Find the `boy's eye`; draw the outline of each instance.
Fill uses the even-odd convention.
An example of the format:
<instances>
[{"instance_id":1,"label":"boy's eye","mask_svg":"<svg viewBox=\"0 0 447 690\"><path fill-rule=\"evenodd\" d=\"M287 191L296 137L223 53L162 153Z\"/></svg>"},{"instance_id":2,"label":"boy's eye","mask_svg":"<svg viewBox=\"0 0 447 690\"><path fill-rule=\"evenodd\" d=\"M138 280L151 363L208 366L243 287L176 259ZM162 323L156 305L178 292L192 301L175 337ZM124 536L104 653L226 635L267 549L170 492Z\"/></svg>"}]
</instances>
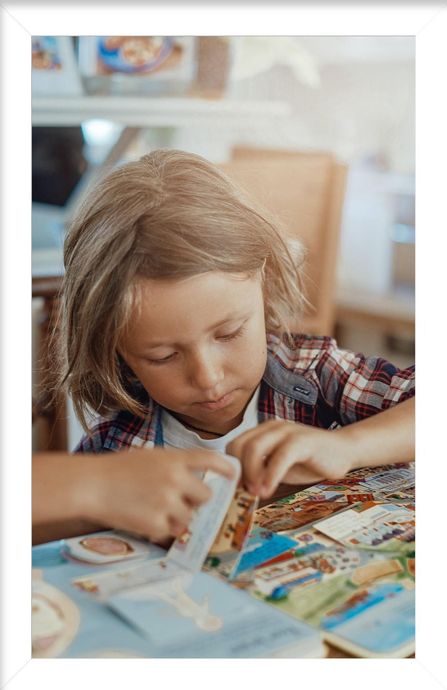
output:
<instances>
[{"instance_id":1,"label":"boy's eye","mask_svg":"<svg viewBox=\"0 0 447 690\"><path fill-rule=\"evenodd\" d=\"M227 341L232 340L242 335L244 331L244 327L242 326L235 331L226 335L218 336L218 339L223 341Z\"/></svg>"},{"instance_id":2,"label":"boy's eye","mask_svg":"<svg viewBox=\"0 0 447 690\"><path fill-rule=\"evenodd\" d=\"M175 355L175 353L173 353L163 358L155 359L147 358L147 361L151 364L155 364L155 365L159 364L163 364L170 361Z\"/></svg>"}]
</instances>

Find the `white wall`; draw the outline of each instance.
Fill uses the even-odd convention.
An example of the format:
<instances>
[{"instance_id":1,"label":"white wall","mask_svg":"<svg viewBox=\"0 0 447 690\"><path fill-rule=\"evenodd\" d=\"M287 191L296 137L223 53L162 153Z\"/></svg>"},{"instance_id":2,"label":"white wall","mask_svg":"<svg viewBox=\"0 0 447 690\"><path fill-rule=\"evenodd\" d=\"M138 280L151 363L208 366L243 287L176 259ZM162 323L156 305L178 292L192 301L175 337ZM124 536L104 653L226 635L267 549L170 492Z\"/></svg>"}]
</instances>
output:
<instances>
[{"instance_id":1,"label":"white wall","mask_svg":"<svg viewBox=\"0 0 447 690\"><path fill-rule=\"evenodd\" d=\"M274 65L265 72L230 83L226 96L235 100L286 101L292 106L292 115L266 126L236 126L222 130L214 126L180 129L172 133L171 145L199 153L216 162L226 162L234 144L250 144L255 146L302 150L311 149L331 151L350 166L344 212L338 270L338 286L343 289L356 289L377 293L387 292L391 288L393 201L390 191L395 179L412 194L415 165L415 84L414 41L413 37L303 37L295 39L300 48L307 51L319 74L319 85L313 88L297 80L291 67L283 64ZM274 37L274 41L280 54L281 37Z\"/></svg>"},{"instance_id":2,"label":"white wall","mask_svg":"<svg viewBox=\"0 0 447 690\"><path fill-rule=\"evenodd\" d=\"M320 86L313 88L297 81L290 66L280 65L272 66L267 72L231 83L227 90L226 97L239 100L284 100L292 104L293 114L288 121L280 121L262 129L255 127L236 127L222 132L211 125L207 128L191 128L179 130L174 135L175 145L200 152L217 161L224 159L226 148L234 142L275 147L304 149L309 148L329 150L350 162L363 157L380 154L391 170L414 173L415 146L414 141L415 100L414 77L414 39L410 37L302 37L295 40L307 50L314 61L320 76ZM280 36L274 41L281 42Z\"/></svg>"}]
</instances>

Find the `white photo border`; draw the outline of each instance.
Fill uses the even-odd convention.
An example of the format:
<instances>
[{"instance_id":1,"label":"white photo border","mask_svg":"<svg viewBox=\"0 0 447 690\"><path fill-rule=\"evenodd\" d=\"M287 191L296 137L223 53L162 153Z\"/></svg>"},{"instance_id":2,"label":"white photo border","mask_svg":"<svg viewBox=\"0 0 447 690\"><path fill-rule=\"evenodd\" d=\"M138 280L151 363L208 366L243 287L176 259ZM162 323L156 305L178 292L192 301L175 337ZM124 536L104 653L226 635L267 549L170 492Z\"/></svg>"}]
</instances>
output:
<instances>
[{"instance_id":1,"label":"white photo border","mask_svg":"<svg viewBox=\"0 0 447 690\"><path fill-rule=\"evenodd\" d=\"M418 547L417 626L416 658L408 660L363 660L356 679L365 690L397 684L410 688L447 688L447 673L444 625L446 610L442 575L446 565L440 524L443 487L447 487L445 451L443 442L442 360L446 337L443 276L445 262L442 241L447 228L445 180L447 106L445 88L447 4L400 3L396 5L320 4L299 5L254 3L228 6L205 3L103 3L68 5L54 2L30 4L8 1L0 6L2 87L1 138L2 221L1 250L1 348L2 536L1 608L2 622L2 687L27 689L38 682L47 688L79 688L85 681L88 687L105 682L109 688L146 687L155 674L167 684L178 681L196 686L227 683L234 677L237 685L255 682L260 688L285 679L283 663L291 676L286 682L345 688L347 679L354 679L351 660L187 660L183 662L155 660L32 660L30 627L31 541L31 426L29 417L31 394L31 58L31 35L92 35L135 34L149 25L154 35L401 35L416 36L417 160L417 291L419 396L417 410Z\"/></svg>"}]
</instances>

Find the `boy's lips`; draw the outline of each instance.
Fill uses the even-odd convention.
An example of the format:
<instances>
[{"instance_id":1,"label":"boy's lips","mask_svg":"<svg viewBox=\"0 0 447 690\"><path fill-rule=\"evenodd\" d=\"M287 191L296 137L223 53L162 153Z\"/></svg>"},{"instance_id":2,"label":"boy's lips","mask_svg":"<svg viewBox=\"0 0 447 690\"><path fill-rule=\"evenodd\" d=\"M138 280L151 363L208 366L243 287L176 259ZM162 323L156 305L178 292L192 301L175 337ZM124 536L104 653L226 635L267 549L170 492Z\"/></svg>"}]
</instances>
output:
<instances>
[{"instance_id":1,"label":"boy's lips","mask_svg":"<svg viewBox=\"0 0 447 690\"><path fill-rule=\"evenodd\" d=\"M231 403L233 396L234 391L231 391L220 398L212 400L206 400L195 403L200 407L211 410L216 410L221 409L225 407Z\"/></svg>"}]
</instances>

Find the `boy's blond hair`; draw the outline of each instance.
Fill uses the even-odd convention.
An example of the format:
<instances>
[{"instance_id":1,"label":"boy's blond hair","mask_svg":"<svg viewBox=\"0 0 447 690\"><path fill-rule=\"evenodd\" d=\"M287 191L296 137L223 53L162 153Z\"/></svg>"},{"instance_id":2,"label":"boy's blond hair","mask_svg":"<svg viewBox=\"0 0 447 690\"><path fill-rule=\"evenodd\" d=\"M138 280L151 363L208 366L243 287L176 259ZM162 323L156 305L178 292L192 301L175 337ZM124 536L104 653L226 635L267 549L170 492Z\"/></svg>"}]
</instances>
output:
<instances>
[{"instance_id":1,"label":"boy's blond hair","mask_svg":"<svg viewBox=\"0 0 447 690\"><path fill-rule=\"evenodd\" d=\"M305 302L298 262L267 212L245 196L221 170L198 155L177 150L161 149L114 169L95 185L72 221L64 246L65 275L61 296L61 304L55 353L59 360L60 377L55 388L65 388L71 394L76 414L87 430L87 409L103 414L118 410L125 410L144 416L144 407L133 394L132 375L119 354L118 347L135 303L135 284L140 279L180 279L211 271L253 274L262 270L267 331L289 334L289 325L301 316Z\"/></svg>"}]
</instances>

